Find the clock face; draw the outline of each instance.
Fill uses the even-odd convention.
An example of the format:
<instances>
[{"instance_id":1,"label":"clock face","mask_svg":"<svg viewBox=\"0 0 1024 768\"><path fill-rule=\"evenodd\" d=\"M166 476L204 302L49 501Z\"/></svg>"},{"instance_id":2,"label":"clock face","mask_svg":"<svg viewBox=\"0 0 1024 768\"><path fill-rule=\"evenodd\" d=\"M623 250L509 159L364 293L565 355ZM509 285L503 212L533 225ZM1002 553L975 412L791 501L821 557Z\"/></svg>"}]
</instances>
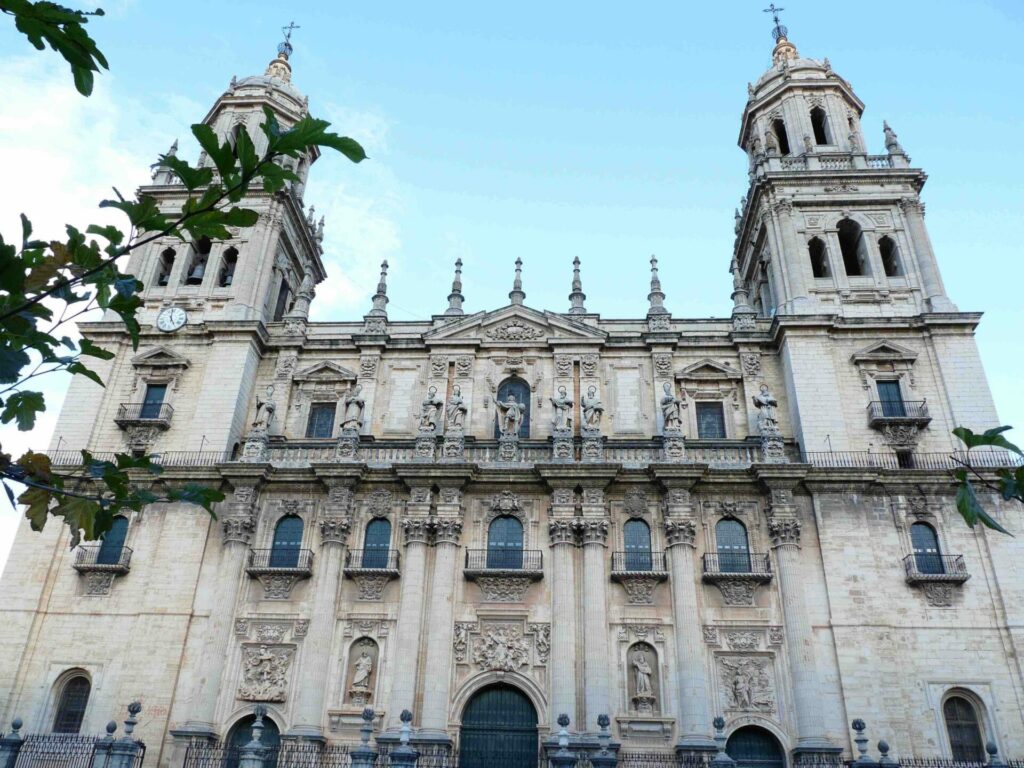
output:
<instances>
[{"instance_id":1,"label":"clock face","mask_svg":"<svg viewBox=\"0 0 1024 768\"><path fill-rule=\"evenodd\" d=\"M167 307L160 311L157 317L156 322L157 328L161 331L169 333L176 331L185 325L187 318L187 313L182 307Z\"/></svg>"}]
</instances>

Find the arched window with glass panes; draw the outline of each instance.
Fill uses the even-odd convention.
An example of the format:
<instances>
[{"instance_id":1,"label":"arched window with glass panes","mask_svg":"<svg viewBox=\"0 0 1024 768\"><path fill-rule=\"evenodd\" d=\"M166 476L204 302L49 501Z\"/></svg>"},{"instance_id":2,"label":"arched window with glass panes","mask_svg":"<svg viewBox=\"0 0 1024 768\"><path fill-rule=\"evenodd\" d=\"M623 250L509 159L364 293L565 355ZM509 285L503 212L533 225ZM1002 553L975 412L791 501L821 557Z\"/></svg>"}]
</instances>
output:
<instances>
[{"instance_id":1,"label":"arched window with glass panes","mask_svg":"<svg viewBox=\"0 0 1024 768\"><path fill-rule=\"evenodd\" d=\"M727 573L751 573L751 560L747 532L745 526L738 520L731 518L725 518L717 522L715 530L717 553L720 571Z\"/></svg>"},{"instance_id":2,"label":"arched window with glass panes","mask_svg":"<svg viewBox=\"0 0 1024 768\"><path fill-rule=\"evenodd\" d=\"M298 566L299 558L302 542L304 526L302 518L296 515L288 515L281 518L275 527L270 557L270 567L283 568L294 568Z\"/></svg>"},{"instance_id":3,"label":"arched window with glass panes","mask_svg":"<svg viewBox=\"0 0 1024 768\"><path fill-rule=\"evenodd\" d=\"M521 569L523 565L524 533L521 521L513 515L503 515L495 518L488 527L487 555L487 567L499 569Z\"/></svg>"},{"instance_id":4,"label":"arched window with glass panes","mask_svg":"<svg viewBox=\"0 0 1024 768\"><path fill-rule=\"evenodd\" d=\"M120 563L122 556L126 539L128 526L128 518L118 515L113 519L110 529L103 535L97 554L96 563L102 565L116 565Z\"/></svg>"},{"instance_id":5,"label":"arched window with glass panes","mask_svg":"<svg viewBox=\"0 0 1024 768\"><path fill-rule=\"evenodd\" d=\"M387 568L388 564L391 533L392 529L391 524L387 519L375 518L367 525L364 535L363 551L360 564L361 568L373 568L380 569Z\"/></svg>"},{"instance_id":6,"label":"arched window with glass panes","mask_svg":"<svg viewBox=\"0 0 1024 768\"><path fill-rule=\"evenodd\" d=\"M91 691L91 683L86 673L77 673L65 678L59 690L52 728L52 733L65 734L79 734Z\"/></svg>"},{"instance_id":7,"label":"arched window with glass panes","mask_svg":"<svg viewBox=\"0 0 1024 768\"><path fill-rule=\"evenodd\" d=\"M960 762L985 762L986 758L981 720L976 705L966 697L961 695L948 696L943 705L943 714L953 760Z\"/></svg>"},{"instance_id":8,"label":"arched window with glass panes","mask_svg":"<svg viewBox=\"0 0 1024 768\"><path fill-rule=\"evenodd\" d=\"M652 554L651 531L649 526L644 520L632 519L625 523L623 528L625 569L629 571L652 571Z\"/></svg>"},{"instance_id":9,"label":"arched window with glass panes","mask_svg":"<svg viewBox=\"0 0 1024 768\"><path fill-rule=\"evenodd\" d=\"M936 531L930 524L923 522L916 522L911 525L910 534L916 570L922 574L941 574L945 572Z\"/></svg>"}]
</instances>

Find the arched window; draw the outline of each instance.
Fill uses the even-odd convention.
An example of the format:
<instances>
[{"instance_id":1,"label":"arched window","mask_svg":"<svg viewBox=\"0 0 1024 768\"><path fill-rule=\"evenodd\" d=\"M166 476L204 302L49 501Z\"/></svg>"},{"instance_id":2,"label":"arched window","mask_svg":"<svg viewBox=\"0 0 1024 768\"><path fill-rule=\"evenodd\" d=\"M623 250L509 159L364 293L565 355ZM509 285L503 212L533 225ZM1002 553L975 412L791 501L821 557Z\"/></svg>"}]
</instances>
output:
<instances>
[{"instance_id":1,"label":"arched window","mask_svg":"<svg viewBox=\"0 0 1024 768\"><path fill-rule=\"evenodd\" d=\"M719 521L716 525L716 544L720 571L730 573L747 573L751 571L751 563L747 533L743 524L737 520L730 518L726 518Z\"/></svg>"},{"instance_id":2,"label":"arched window","mask_svg":"<svg viewBox=\"0 0 1024 768\"><path fill-rule=\"evenodd\" d=\"M157 286L168 286L174 263L176 252L173 248L167 248L161 252L157 271L156 282Z\"/></svg>"},{"instance_id":3,"label":"arched window","mask_svg":"<svg viewBox=\"0 0 1024 768\"><path fill-rule=\"evenodd\" d=\"M388 564L391 533L391 524L387 519L377 518L370 521L365 530L363 552L361 562L361 568L386 568Z\"/></svg>"},{"instance_id":4,"label":"arched window","mask_svg":"<svg viewBox=\"0 0 1024 768\"><path fill-rule=\"evenodd\" d=\"M96 560L97 564L106 565L115 565L120 562L128 528L128 519L120 515L113 518L111 527L102 537Z\"/></svg>"},{"instance_id":5,"label":"arched window","mask_svg":"<svg viewBox=\"0 0 1024 768\"><path fill-rule=\"evenodd\" d=\"M649 526L644 520L632 519L625 523L623 530L625 554L625 570L630 571L652 571L651 531Z\"/></svg>"},{"instance_id":6,"label":"arched window","mask_svg":"<svg viewBox=\"0 0 1024 768\"><path fill-rule=\"evenodd\" d=\"M827 249L823 240L817 237L813 237L808 243L808 250L811 263L813 276L816 278L826 278L830 276Z\"/></svg>"},{"instance_id":7,"label":"arched window","mask_svg":"<svg viewBox=\"0 0 1024 768\"><path fill-rule=\"evenodd\" d=\"M238 250L233 247L229 247L223 254L218 283L220 287L228 287L232 285L235 271L238 259Z\"/></svg>"},{"instance_id":8,"label":"arched window","mask_svg":"<svg viewBox=\"0 0 1024 768\"><path fill-rule=\"evenodd\" d=\"M498 388L497 400L504 403L510 395L518 402L522 411L522 422L518 434L522 438L529 438L530 406L530 387L523 379L512 377L502 382ZM496 419L494 434L497 438L500 434L499 423L500 419Z\"/></svg>"},{"instance_id":9,"label":"arched window","mask_svg":"<svg viewBox=\"0 0 1024 768\"><path fill-rule=\"evenodd\" d=\"M901 276L903 273L897 244L895 240L888 236L883 236L878 243L884 270L886 277L892 277Z\"/></svg>"},{"instance_id":10,"label":"arched window","mask_svg":"<svg viewBox=\"0 0 1024 768\"><path fill-rule=\"evenodd\" d=\"M789 155L791 150L785 123L781 118L776 118L772 123L772 128L779 146L780 155Z\"/></svg>"},{"instance_id":11,"label":"arched window","mask_svg":"<svg viewBox=\"0 0 1024 768\"><path fill-rule=\"evenodd\" d=\"M815 106L810 111L810 116L816 145L825 145L832 144L831 136L825 110L820 106Z\"/></svg>"},{"instance_id":12,"label":"arched window","mask_svg":"<svg viewBox=\"0 0 1024 768\"><path fill-rule=\"evenodd\" d=\"M85 674L76 674L66 679L60 691L52 728L53 733L68 734L76 734L80 732L91 689L90 679Z\"/></svg>"},{"instance_id":13,"label":"arched window","mask_svg":"<svg viewBox=\"0 0 1024 768\"><path fill-rule=\"evenodd\" d=\"M838 224L838 234L845 271L848 276L863 276L869 274L867 252L867 248L861 227L854 221L845 218Z\"/></svg>"},{"instance_id":14,"label":"arched window","mask_svg":"<svg viewBox=\"0 0 1024 768\"><path fill-rule=\"evenodd\" d=\"M487 568L521 569L523 565L523 526L519 519L510 515L505 515L494 518L488 529Z\"/></svg>"},{"instance_id":15,"label":"arched window","mask_svg":"<svg viewBox=\"0 0 1024 768\"><path fill-rule=\"evenodd\" d=\"M192 248L192 258L185 277L185 285L201 285L205 276L205 272L213 242L208 237L204 235L194 242Z\"/></svg>"},{"instance_id":16,"label":"arched window","mask_svg":"<svg viewBox=\"0 0 1024 768\"><path fill-rule=\"evenodd\" d=\"M252 741L252 726L255 720L255 715L248 715L237 722L228 733L228 743L229 747L226 751L226 756L222 764L223 768L238 768L239 764L240 750ZM264 716L262 721L263 727L260 742L267 750L262 761L262 768L276 768L280 743L280 734L278 726L270 717Z\"/></svg>"},{"instance_id":17,"label":"arched window","mask_svg":"<svg viewBox=\"0 0 1024 768\"><path fill-rule=\"evenodd\" d=\"M916 569L920 574L941 574L945 572L939 547L938 539L935 529L929 524L922 522L917 522L911 525L910 533Z\"/></svg>"},{"instance_id":18,"label":"arched window","mask_svg":"<svg viewBox=\"0 0 1024 768\"><path fill-rule=\"evenodd\" d=\"M737 768L784 768L785 761L782 749L778 741L771 733L764 729L756 726L747 726L737 730L729 737L726 747L727 754L737 762Z\"/></svg>"},{"instance_id":19,"label":"arched window","mask_svg":"<svg viewBox=\"0 0 1024 768\"><path fill-rule=\"evenodd\" d=\"M276 322L282 320L286 311L288 310L290 294L291 293L289 284L285 278L282 278L280 285L272 321Z\"/></svg>"},{"instance_id":20,"label":"arched window","mask_svg":"<svg viewBox=\"0 0 1024 768\"><path fill-rule=\"evenodd\" d=\"M296 515L288 515L281 518L275 527L270 558L270 567L283 568L294 568L298 566L299 556L302 543L304 524L302 518Z\"/></svg>"},{"instance_id":21,"label":"arched window","mask_svg":"<svg viewBox=\"0 0 1024 768\"><path fill-rule=\"evenodd\" d=\"M973 703L963 696L951 696L943 703L943 714L952 753L953 761L985 763L986 756L978 712Z\"/></svg>"}]
</instances>

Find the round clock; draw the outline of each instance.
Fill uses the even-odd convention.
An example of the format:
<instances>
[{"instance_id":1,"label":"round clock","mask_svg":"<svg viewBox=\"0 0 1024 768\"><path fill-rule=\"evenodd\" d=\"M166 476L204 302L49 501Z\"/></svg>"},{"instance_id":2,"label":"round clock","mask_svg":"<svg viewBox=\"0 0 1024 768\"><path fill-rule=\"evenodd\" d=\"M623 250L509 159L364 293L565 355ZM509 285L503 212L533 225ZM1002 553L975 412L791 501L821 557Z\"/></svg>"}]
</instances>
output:
<instances>
[{"instance_id":1,"label":"round clock","mask_svg":"<svg viewBox=\"0 0 1024 768\"><path fill-rule=\"evenodd\" d=\"M166 333L174 332L185 326L187 319L187 314L184 308L178 307L166 307L159 312L156 319L156 325L159 330Z\"/></svg>"}]
</instances>

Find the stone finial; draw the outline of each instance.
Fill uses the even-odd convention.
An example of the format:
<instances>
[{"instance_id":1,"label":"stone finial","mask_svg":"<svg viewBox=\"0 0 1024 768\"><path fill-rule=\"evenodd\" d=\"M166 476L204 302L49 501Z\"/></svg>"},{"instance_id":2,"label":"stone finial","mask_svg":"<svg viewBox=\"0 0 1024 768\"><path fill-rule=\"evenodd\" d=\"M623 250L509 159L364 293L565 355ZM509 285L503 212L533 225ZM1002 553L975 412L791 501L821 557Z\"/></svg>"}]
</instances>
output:
<instances>
[{"instance_id":1,"label":"stone finial","mask_svg":"<svg viewBox=\"0 0 1024 768\"><path fill-rule=\"evenodd\" d=\"M315 205L311 205L307 214L306 221L308 227L312 229L315 225Z\"/></svg>"},{"instance_id":2,"label":"stone finial","mask_svg":"<svg viewBox=\"0 0 1024 768\"><path fill-rule=\"evenodd\" d=\"M127 708L129 714L128 718L124 721L125 731L125 738L131 738L131 737L138 722L137 715L142 711L142 704L138 701L132 701Z\"/></svg>"},{"instance_id":3,"label":"stone finial","mask_svg":"<svg viewBox=\"0 0 1024 768\"><path fill-rule=\"evenodd\" d=\"M175 157L177 153L179 145L176 137L172 144L168 150L166 154L167 157Z\"/></svg>"},{"instance_id":4,"label":"stone finial","mask_svg":"<svg viewBox=\"0 0 1024 768\"><path fill-rule=\"evenodd\" d=\"M888 742L884 740L879 740L878 745L878 749L880 754L879 765L888 766L897 766L898 762L891 757L889 755L890 748ZM991 763L989 765L995 765L997 764Z\"/></svg>"},{"instance_id":5,"label":"stone finial","mask_svg":"<svg viewBox=\"0 0 1024 768\"><path fill-rule=\"evenodd\" d=\"M360 737L363 748L368 748L373 729L372 723L375 717L375 712L371 707L365 707L361 715L364 724L360 728Z\"/></svg>"},{"instance_id":6,"label":"stone finial","mask_svg":"<svg viewBox=\"0 0 1024 768\"><path fill-rule=\"evenodd\" d=\"M448 297L449 305L447 309L444 313L447 316L460 316L464 314L462 306L464 299L462 292L462 285L461 276L463 263L460 257L455 263L455 269L451 292Z\"/></svg>"},{"instance_id":7,"label":"stone finial","mask_svg":"<svg viewBox=\"0 0 1024 768\"><path fill-rule=\"evenodd\" d=\"M112 720L107 723L105 730L107 735L106 738L112 740L117 729L117 725L116 721Z\"/></svg>"},{"instance_id":8,"label":"stone finial","mask_svg":"<svg viewBox=\"0 0 1024 768\"><path fill-rule=\"evenodd\" d=\"M863 719L857 718L852 721L851 726L856 734L853 740L856 745L859 755L853 764L870 765L874 764L868 754L868 738L866 735L866 725Z\"/></svg>"},{"instance_id":9,"label":"stone finial","mask_svg":"<svg viewBox=\"0 0 1024 768\"><path fill-rule=\"evenodd\" d=\"M11 727L11 732L7 738L21 738L20 734L20 730L23 726L23 721L21 717L16 717L12 720Z\"/></svg>"},{"instance_id":10,"label":"stone finial","mask_svg":"<svg viewBox=\"0 0 1024 768\"><path fill-rule=\"evenodd\" d=\"M662 291L658 270L658 260L653 254L650 260L651 268L650 293L648 295L649 307L647 314L648 318L654 315L669 315L668 311L664 306L665 295Z\"/></svg>"},{"instance_id":11,"label":"stone finial","mask_svg":"<svg viewBox=\"0 0 1024 768\"><path fill-rule=\"evenodd\" d=\"M252 740L244 747L248 749L261 749L263 746L261 742L262 733L264 729L263 719L267 712L266 704L256 704L253 708L253 713L255 718L251 728Z\"/></svg>"},{"instance_id":12,"label":"stone finial","mask_svg":"<svg viewBox=\"0 0 1024 768\"><path fill-rule=\"evenodd\" d=\"M999 755L998 747L994 740L989 740L986 744L986 751L989 756L989 761L988 765L992 768L998 768L1006 765L1006 763ZM896 762L888 758L890 766ZM887 759L887 755L883 755L883 760ZM881 741L878 748L881 750Z\"/></svg>"},{"instance_id":13,"label":"stone finial","mask_svg":"<svg viewBox=\"0 0 1024 768\"><path fill-rule=\"evenodd\" d=\"M561 751L566 751L569 744L569 734L567 730L570 720L568 714L562 713L557 717L557 723L560 727L558 735L558 744Z\"/></svg>"},{"instance_id":14,"label":"stone finial","mask_svg":"<svg viewBox=\"0 0 1024 768\"><path fill-rule=\"evenodd\" d=\"M898 140L897 134L892 129L886 121L883 121L883 130L886 149L889 154L905 154L903 149Z\"/></svg>"},{"instance_id":15,"label":"stone finial","mask_svg":"<svg viewBox=\"0 0 1024 768\"><path fill-rule=\"evenodd\" d=\"M715 730L714 740L717 748L717 753L712 760L710 764L720 768L729 768L729 766L735 766L735 761L727 754L726 750L727 738L724 731L725 727L725 719L721 716L716 716L713 721L713 726Z\"/></svg>"},{"instance_id":16,"label":"stone finial","mask_svg":"<svg viewBox=\"0 0 1024 768\"><path fill-rule=\"evenodd\" d=\"M411 711L405 708L400 714L400 720L402 724L400 728L400 742L403 747L408 747L411 734L411 723L413 716Z\"/></svg>"},{"instance_id":17,"label":"stone finial","mask_svg":"<svg viewBox=\"0 0 1024 768\"><path fill-rule=\"evenodd\" d=\"M580 260L578 256L573 259L573 277L571 291L569 298L571 305L568 314L573 315L587 314L584 304L586 297L582 290L582 286L580 270Z\"/></svg>"},{"instance_id":18,"label":"stone finial","mask_svg":"<svg viewBox=\"0 0 1024 768\"><path fill-rule=\"evenodd\" d=\"M317 242L322 244L324 237L325 216L321 216L317 224L315 234L315 238Z\"/></svg>"},{"instance_id":19,"label":"stone finial","mask_svg":"<svg viewBox=\"0 0 1024 768\"><path fill-rule=\"evenodd\" d=\"M513 305L523 305L526 295L522 288L522 262L521 258L517 258L515 262L515 274L512 291L508 294Z\"/></svg>"},{"instance_id":20,"label":"stone finial","mask_svg":"<svg viewBox=\"0 0 1024 768\"><path fill-rule=\"evenodd\" d=\"M381 270L376 292L372 299L372 307L367 316L387 318L386 306L388 303L386 278L387 280L388 263L385 259L381 264Z\"/></svg>"}]
</instances>

